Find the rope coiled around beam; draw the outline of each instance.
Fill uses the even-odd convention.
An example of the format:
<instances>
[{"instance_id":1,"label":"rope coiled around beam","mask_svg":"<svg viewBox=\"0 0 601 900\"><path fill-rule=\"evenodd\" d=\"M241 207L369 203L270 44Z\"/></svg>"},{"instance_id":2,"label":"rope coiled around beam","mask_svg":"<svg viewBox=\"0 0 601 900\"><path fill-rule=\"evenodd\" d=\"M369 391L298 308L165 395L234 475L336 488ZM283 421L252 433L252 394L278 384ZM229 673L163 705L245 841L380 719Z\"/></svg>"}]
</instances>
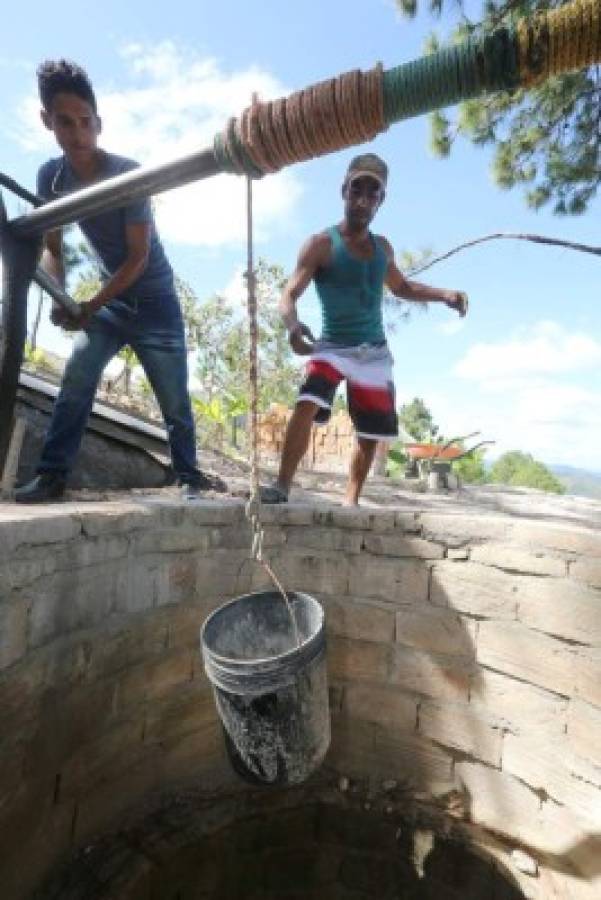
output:
<instances>
[{"instance_id":1,"label":"rope coiled around beam","mask_svg":"<svg viewBox=\"0 0 601 900\"><path fill-rule=\"evenodd\" d=\"M387 127L384 115L382 81L383 67L379 64L366 73L355 70L310 86L287 97L273 101L263 102L255 98L239 119L231 119L225 129L216 136L214 148L217 159L224 171L256 177L269 172L275 172L289 164L306 160L372 139Z\"/></svg>"},{"instance_id":2,"label":"rope coiled around beam","mask_svg":"<svg viewBox=\"0 0 601 900\"><path fill-rule=\"evenodd\" d=\"M366 73L356 70L310 86L287 97L264 103L255 98L239 119L231 119L225 129L215 137L214 153L223 171L259 177L293 163L303 161L370 140L395 122L497 91L531 87L554 75L585 68L601 61L601 0L574 0L560 7L519 21L514 28L502 28L384 72L380 64Z\"/></svg>"},{"instance_id":3,"label":"rope coiled around beam","mask_svg":"<svg viewBox=\"0 0 601 900\"><path fill-rule=\"evenodd\" d=\"M573 2L536 16L531 20L521 20L516 27L517 35L521 86L528 87L538 84L550 77L578 69L582 69L599 62L601 58L601 3L597 0L573 0Z\"/></svg>"}]
</instances>

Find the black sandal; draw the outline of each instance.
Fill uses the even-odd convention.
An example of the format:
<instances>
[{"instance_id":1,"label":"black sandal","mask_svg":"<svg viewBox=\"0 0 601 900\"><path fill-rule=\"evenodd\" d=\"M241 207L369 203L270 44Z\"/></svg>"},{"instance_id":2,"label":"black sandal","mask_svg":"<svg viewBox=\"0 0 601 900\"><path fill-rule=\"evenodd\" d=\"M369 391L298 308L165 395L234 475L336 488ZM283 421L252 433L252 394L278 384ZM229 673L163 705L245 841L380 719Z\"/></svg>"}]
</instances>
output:
<instances>
[{"instance_id":1,"label":"black sandal","mask_svg":"<svg viewBox=\"0 0 601 900\"><path fill-rule=\"evenodd\" d=\"M276 485L269 486L260 486L260 499L262 503L271 505L276 504L288 503L288 495L285 490Z\"/></svg>"}]
</instances>

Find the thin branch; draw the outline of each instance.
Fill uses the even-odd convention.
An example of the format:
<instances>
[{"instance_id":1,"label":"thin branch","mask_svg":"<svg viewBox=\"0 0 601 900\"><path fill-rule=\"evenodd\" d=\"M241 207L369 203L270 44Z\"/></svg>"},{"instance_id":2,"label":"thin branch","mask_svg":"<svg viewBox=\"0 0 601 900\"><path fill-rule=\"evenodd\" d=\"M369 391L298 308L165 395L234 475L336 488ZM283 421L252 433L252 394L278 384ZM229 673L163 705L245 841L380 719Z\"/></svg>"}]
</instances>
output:
<instances>
[{"instance_id":1,"label":"thin branch","mask_svg":"<svg viewBox=\"0 0 601 900\"><path fill-rule=\"evenodd\" d=\"M406 273L411 277L420 273L463 250L484 242L499 239L523 240L535 243L561 247L591 254L601 256L601 246L592 246L539 235L512 233L493 233L461 244L423 264L411 269Z\"/></svg>"},{"instance_id":2,"label":"thin branch","mask_svg":"<svg viewBox=\"0 0 601 900\"><path fill-rule=\"evenodd\" d=\"M490 25L494 28L504 23L503 21L512 11L521 6L522 0L509 0L505 4L498 8L495 12L491 13L490 20Z\"/></svg>"}]
</instances>

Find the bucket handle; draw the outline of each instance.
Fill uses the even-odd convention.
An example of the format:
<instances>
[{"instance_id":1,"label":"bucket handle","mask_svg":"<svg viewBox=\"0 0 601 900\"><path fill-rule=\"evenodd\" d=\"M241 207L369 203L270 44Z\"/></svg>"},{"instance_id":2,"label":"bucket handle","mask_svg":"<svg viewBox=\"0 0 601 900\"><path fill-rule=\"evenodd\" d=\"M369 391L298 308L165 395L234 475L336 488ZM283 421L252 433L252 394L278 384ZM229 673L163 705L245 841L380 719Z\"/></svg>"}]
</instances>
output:
<instances>
[{"instance_id":1,"label":"bucket handle","mask_svg":"<svg viewBox=\"0 0 601 900\"><path fill-rule=\"evenodd\" d=\"M285 602L292 623L294 636L297 647L301 647L301 640L296 619L290 599L285 589L272 568L262 555L262 547L263 531L260 525L260 533L255 532L253 544L253 549L257 551L244 558L240 564L237 575L239 577L246 562L249 561L258 563L265 570Z\"/></svg>"}]
</instances>

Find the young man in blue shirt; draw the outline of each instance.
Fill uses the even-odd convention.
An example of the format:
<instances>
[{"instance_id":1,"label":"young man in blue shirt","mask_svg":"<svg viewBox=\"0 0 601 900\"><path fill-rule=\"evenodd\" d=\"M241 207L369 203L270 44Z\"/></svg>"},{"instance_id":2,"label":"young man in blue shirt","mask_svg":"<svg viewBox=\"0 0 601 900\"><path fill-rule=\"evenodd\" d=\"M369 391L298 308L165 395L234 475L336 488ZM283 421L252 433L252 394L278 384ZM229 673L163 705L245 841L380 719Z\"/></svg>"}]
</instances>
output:
<instances>
[{"instance_id":1,"label":"young man in blue shirt","mask_svg":"<svg viewBox=\"0 0 601 900\"><path fill-rule=\"evenodd\" d=\"M336 388L346 378L349 411L357 434L357 444L352 457L345 501L347 505L356 505L373 460L378 442L394 440L398 431L392 368L393 360L386 343L382 315L384 285L394 295L409 301L441 301L464 317L467 311L467 297L461 292L431 287L405 278L397 267L392 247L384 236L371 234L369 225L384 200L388 174L388 167L377 155L369 153L356 157L351 161L343 183L344 218L338 225L310 237L301 250L295 270L284 288L280 308L292 348L300 355L310 355L297 403L287 429L278 478L274 485L262 490L262 501L272 503L286 502L296 469L307 448L313 422L324 423L329 419ZM315 342L310 331L297 317L296 303L312 280L315 285L322 311L322 337Z\"/></svg>"},{"instance_id":2,"label":"young man in blue shirt","mask_svg":"<svg viewBox=\"0 0 601 900\"><path fill-rule=\"evenodd\" d=\"M197 468L194 424L187 384L187 361L183 321L175 290L173 272L156 231L149 199L143 199L81 221L79 225L98 257L102 282L99 291L82 305L83 318L73 323L60 307L53 307L51 321L78 331L65 372L34 480L16 490L15 500L22 503L36 503L59 499L64 493L68 474L74 463L103 369L125 344L133 348L154 390L167 427L173 467L186 496L193 497L203 488L216 486ZM44 125L52 131L64 155L43 164L38 173L37 193L45 202L137 167L136 162L104 151L96 145L101 128L94 91L85 71L69 61L44 61L37 73ZM61 284L65 284L61 230L46 233L41 266Z\"/></svg>"}]
</instances>

